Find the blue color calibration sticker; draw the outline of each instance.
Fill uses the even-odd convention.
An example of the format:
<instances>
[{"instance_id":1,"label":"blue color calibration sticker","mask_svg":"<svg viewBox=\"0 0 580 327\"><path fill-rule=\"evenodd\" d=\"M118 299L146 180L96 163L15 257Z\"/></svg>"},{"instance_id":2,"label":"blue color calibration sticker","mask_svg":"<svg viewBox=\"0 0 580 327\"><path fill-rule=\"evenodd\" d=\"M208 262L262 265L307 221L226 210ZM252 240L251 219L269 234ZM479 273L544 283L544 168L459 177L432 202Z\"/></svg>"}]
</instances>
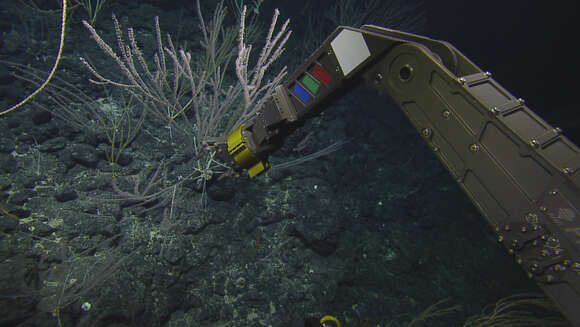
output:
<instances>
[{"instance_id":1,"label":"blue color calibration sticker","mask_svg":"<svg viewBox=\"0 0 580 327\"><path fill-rule=\"evenodd\" d=\"M293 91L295 95L299 98L306 104L308 103L310 99L310 95L300 84L296 83L294 86Z\"/></svg>"}]
</instances>

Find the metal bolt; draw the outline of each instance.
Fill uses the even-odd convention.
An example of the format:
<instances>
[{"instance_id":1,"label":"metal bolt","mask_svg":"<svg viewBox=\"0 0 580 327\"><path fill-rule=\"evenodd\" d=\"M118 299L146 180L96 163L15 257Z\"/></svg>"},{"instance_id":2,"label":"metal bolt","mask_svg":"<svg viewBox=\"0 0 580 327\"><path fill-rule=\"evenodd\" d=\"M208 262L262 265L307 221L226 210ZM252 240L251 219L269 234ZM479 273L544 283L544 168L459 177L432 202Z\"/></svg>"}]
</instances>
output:
<instances>
[{"instance_id":1,"label":"metal bolt","mask_svg":"<svg viewBox=\"0 0 580 327\"><path fill-rule=\"evenodd\" d=\"M563 168L562 171L564 174L569 175L573 173L573 170L569 168Z\"/></svg>"},{"instance_id":2,"label":"metal bolt","mask_svg":"<svg viewBox=\"0 0 580 327\"><path fill-rule=\"evenodd\" d=\"M560 272L561 271L565 271L567 268L565 266L558 264L557 263L554 267L554 271Z\"/></svg>"},{"instance_id":3,"label":"metal bolt","mask_svg":"<svg viewBox=\"0 0 580 327\"><path fill-rule=\"evenodd\" d=\"M569 259L567 259L563 261L563 265L568 266L570 266L571 262Z\"/></svg>"},{"instance_id":4,"label":"metal bolt","mask_svg":"<svg viewBox=\"0 0 580 327\"><path fill-rule=\"evenodd\" d=\"M553 190L549 192L549 195L554 196L555 196L559 193L558 192L557 190Z\"/></svg>"},{"instance_id":5,"label":"metal bolt","mask_svg":"<svg viewBox=\"0 0 580 327\"><path fill-rule=\"evenodd\" d=\"M527 227L526 226L522 226L520 230L521 230L522 233L526 233L527 231Z\"/></svg>"},{"instance_id":6,"label":"metal bolt","mask_svg":"<svg viewBox=\"0 0 580 327\"><path fill-rule=\"evenodd\" d=\"M536 148L540 145L536 139L531 139L529 142L530 146L534 147L532 148Z\"/></svg>"},{"instance_id":7,"label":"metal bolt","mask_svg":"<svg viewBox=\"0 0 580 327\"><path fill-rule=\"evenodd\" d=\"M531 213L526 214L525 218L526 222L531 223L537 223L539 219L538 220L538 215L534 213L530 212Z\"/></svg>"},{"instance_id":8,"label":"metal bolt","mask_svg":"<svg viewBox=\"0 0 580 327\"><path fill-rule=\"evenodd\" d=\"M379 84L382 79L383 79L383 75L381 73L377 73L375 76L374 84L375 82L375 84Z\"/></svg>"},{"instance_id":9,"label":"metal bolt","mask_svg":"<svg viewBox=\"0 0 580 327\"><path fill-rule=\"evenodd\" d=\"M449 119L451 115L451 112L448 110L444 110L442 113L442 117L445 119Z\"/></svg>"},{"instance_id":10,"label":"metal bolt","mask_svg":"<svg viewBox=\"0 0 580 327\"><path fill-rule=\"evenodd\" d=\"M499 235L498 238L498 242L502 242L504 239L505 238L501 235Z\"/></svg>"},{"instance_id":11,"label":"metal bolt","mask_svg":"<svg viewBox=\"0 0 580 327\"><path fill-rule=\"evenodd\" d=\"M551 253L547 250L545 249L544 249L541 251L541 256L546 257Z\"/></svg>"},{"instance_id":12,"label":"metal bolt","mask_svg":"<svg viewBox=\"0 0 580 327\"><path fill-rule=\"evenodd\" d=\"M546 212L547 211L547 207L544 206L540 206L539 209L541 212Z\"/></svg>"},{"instance_id":13,"label":"metal bolt","mask_svg":"<svg viewBox=\"0 0 580 327\"><path fill-rule=\"evenodd\" d=\"M462 85L464 85L466 83L466 79L462 77L460 77L459 79L458 77L458 82Z\"/></svg>"},{"instance_id":14,"label":"metal bolt","mask_svg":"<svg viewBox=\"0 0 580 327\"><path fill-rule=\"evenodd\" d=\"M473 152L478 152L480 150L480 146L476 143L469 145L469 150Z\"/></svg>"},{"instance_id":15,"label":"metal bolt","mask_svg":"<svg viewBox=\"0 0 580 327\"><path fill-rule=\"evenodd\" d=\"M422 133L423 137L427 138L431 136L432 134L432 130L429 128L425 128L421 130L421 135Z\"/></svg>"},{"instance_id":16,"label":"metal bolt","mask_svg":"<svg viewBox=\"0 0 580 327\"><path fill-rule=\"evenodd\" d=\"M328 49L327 53L328 55L332 55L332 49Z\"/></svg>"}]
</instances>

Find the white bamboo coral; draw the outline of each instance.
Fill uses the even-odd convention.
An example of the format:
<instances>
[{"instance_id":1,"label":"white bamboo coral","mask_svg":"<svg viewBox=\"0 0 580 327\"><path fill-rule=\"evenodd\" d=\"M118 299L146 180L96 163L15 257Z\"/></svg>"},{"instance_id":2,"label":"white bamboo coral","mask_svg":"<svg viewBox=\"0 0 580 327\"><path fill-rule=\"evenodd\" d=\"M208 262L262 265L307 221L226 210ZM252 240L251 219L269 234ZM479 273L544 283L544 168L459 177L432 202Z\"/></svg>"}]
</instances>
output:
<instances>
[{"instance_id":1,"label":"white bamboo coral","mask_svg":"<svg viewBox=\"0 0 580 327\"><path fill-rule=\"evenodd\" d=\"M266 72L273 62L277 60L284 51L284 47L292 32L288 27L290 21L288 18L284 23L274 37L274 33L278 18L280 14L278 9L275 10L269 30L265 40L265 44L255 65L249 71L249 64L252 45L247 45L244 40L245 28L246 6L244 6L240 18L240 28L239 35L238 56L236 60L236 73L243 89L244 101L244 110L238 121L243 121L260 108L266 98L279 83L286 74L286 65L274 78L263 85L262 84Z\"/></svg>"}]
</instances>

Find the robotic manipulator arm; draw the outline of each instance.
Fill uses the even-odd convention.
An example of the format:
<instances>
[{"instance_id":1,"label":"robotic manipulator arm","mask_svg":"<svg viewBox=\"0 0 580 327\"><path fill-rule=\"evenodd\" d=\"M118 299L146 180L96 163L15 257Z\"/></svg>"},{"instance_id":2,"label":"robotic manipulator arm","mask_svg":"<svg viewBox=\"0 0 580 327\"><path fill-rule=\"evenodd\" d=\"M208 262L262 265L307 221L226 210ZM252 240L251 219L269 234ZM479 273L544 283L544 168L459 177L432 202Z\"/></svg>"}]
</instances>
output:
<instances>
[{"instance_id":1,"label":"robotic manipulator arm","mask_svg":"<svg viewBox=\"0 0 580 327\"><path fill-rule=\"evenodd\" d=\"M580 326L580 155L578 147L562 135L560 128L553 128L527 107L522 99L517 99L449 43L416 35L364 24L361 28L339 27L283 85L279 86L255 116L240 126L227 137L227 153L234 162L253 177L268 169L268 156L282 145L283 140L307 119L320 113L334 100L361 82L390 95L497 234L497 238L525 271L559 307L561 311L574 326Z\"/></svg>"}]
</instances>

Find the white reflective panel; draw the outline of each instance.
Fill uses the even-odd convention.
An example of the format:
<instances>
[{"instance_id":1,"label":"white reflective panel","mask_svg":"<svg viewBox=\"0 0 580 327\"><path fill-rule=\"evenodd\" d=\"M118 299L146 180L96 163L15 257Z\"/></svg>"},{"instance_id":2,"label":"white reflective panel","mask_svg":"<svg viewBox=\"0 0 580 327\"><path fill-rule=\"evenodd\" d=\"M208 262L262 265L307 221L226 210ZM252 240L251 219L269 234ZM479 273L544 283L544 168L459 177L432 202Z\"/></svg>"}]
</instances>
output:
<instances>
[{"instance_id":1,"label":"white reflective panel","mask_svg":"<svg viewBox=\"0 0 580 327\"><path fill-rule=\"evenodd\" d=\"M365 60L370 56L370 52L361 33L345 29L340 32L331 42L331 46L336 56L343 73L346 76Z\"/></svg>"}]
</instances>

